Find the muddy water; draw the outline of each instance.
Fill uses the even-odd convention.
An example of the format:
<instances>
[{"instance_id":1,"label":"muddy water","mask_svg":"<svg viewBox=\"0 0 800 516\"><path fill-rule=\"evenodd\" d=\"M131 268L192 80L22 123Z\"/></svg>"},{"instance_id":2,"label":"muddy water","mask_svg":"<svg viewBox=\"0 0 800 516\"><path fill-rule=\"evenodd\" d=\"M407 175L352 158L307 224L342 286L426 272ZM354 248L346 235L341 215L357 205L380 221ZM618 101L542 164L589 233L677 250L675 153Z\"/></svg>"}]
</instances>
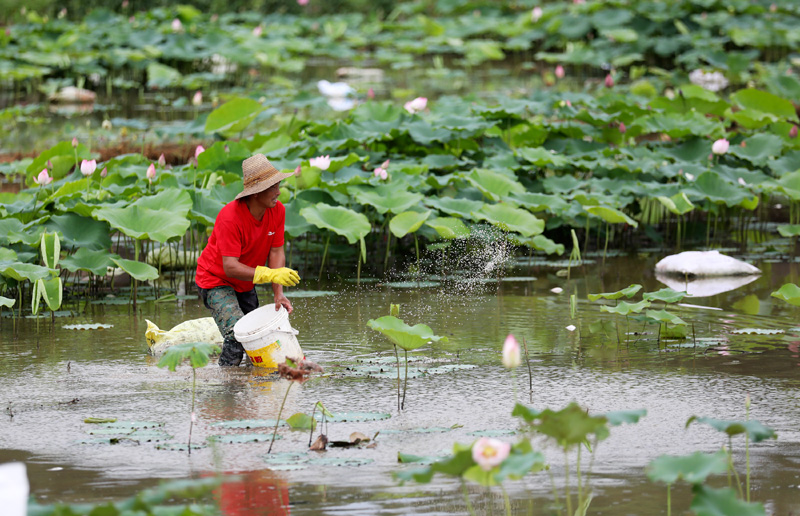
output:
<instances>
[{"instance_id":1,"label":"muddy water","mask_svg":"<svg viewBox=\"0 0 800 516\"><path fill-rule=\"evenodd\" d=\"M621 257L572 268L569 280L555 274L559 267L519 264L500 282L482 279L418 288L395 288L369 283L316 284L306 280L304 287L340 291L333 297L295 297L292 321L307 356L327 368L327 376L296 386L249 367L223 371L213 364L198 371L197 418L191 441L201 443L214 434L271 433L271 429L236 430L217 427L212 424L237 419L274 419L285 396L284 418L299 411L309 413L319 400L333 412L390 413L388 420L330 423L325 431L332 440L346 440L354 430L377 438L375 449L330 449L321 456L366 462L359 466L316 465L269 467L266 443L218 444L187 452L159 450L153 442L122 439L119 444L84 444L94 426L82 422L88 416L163 423L167 442L187 442L191 400L191 370L187 365L173 372L158 368L144 350L145 317L164 328L208 314L195 299L168 304L143 303L135 311L124 305L73 305L80 315L49 320L22 320L14 335L11 319L3 318L0 351L0 392L4 393L0 430L0 461L21 460L27 462L33 496L41 503L86 502L123 498L165 479L198 477L216 472L243 474L223 489L222 503L225 514L456 514L466 512L460 485L450 478L436 477L431 485L399 484L390 475L404 466L397 463L397 452L433 456L450 450L453 442L471 443L475 431L514 431L517 422L509 415L516 399L538 408L560 408L575 400L593 413L646 407L648 415L637 424L612 428L611 437L597 446L590 479L595 494L590 514L666 514L666 488L647 481L643 468L658 455L716 450L726 442L722 435L701 424L683 428L690 415L736 420L745 418L745 395L753 399L749 415L776 430L779 439L751 446L753 499L764 502L769 513L786 515L800 512L800 368L798 309L768 295L784 283L796 280L796 264L756 262L766 272L759 280L732 291L695 299L673 310L693 325L694 335L683 341L659 343L654 333L641 334L641 325L620 318L620 335L589 332L591 323L614 318L586 299L586 293L610 292L638 282L649 292L664 287L652 276L653 257ZM401 303L401 317L410 324L425 323L450 341L412 353L412 367L466 366L409 379L405 411L398 413L391 346L365 322L386 314L390 303ZM515 513L551 514L553 501L551 481L545 472L506 485ZM512 374L500 365L501 344L509 331L529 346L532 376L523 365ZM281 427L272 453L305 452L309 435ZM502 511L501 492L471 487L471 498L479 512ZM563 457L552 445L535 439L535 446L546 454L557 486L564 482ZM684 484L673 489L673 514L688 510L691 494ZM63 324L102 323L114 326L104 330L66 330ZM736 464L744 471L744 441L734 440ZM377 361L377 376L364 376L365 361ZM579 299L574 319L570 314L570 293ZM747 329L781 331L773 334L737 333ZM727 485L721 476L711 484Z\"/></svg>"}]
</instances>

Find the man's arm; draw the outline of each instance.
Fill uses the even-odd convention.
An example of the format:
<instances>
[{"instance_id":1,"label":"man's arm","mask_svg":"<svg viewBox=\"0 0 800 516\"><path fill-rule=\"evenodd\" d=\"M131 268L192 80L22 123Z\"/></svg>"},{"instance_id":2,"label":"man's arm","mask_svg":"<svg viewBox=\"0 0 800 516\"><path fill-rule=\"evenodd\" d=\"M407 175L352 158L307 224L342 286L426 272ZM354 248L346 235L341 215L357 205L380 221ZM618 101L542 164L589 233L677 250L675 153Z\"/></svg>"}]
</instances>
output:
<instances>
[{"instance_id":1,"label":"man's arm","mask_svg":"<svg viewBox=\"0 0 800 516\"><path fill-rule=\"evenodd\" d=\"M255 273L255 268L246 265L240 262L238 257L223 256L222 258L224 274L229 278L244 281L252 281Z\"/></svg>"},{"instance_id":2,"label":"man's arm","mask_svg":"<svg viewBox=\"0 0 800 516\"><path fill-rule=\"evenodd\" d=\"M285 267L285 255L284 246L271 248L268 259L268 267L275 269L278 268ZM272 285L275 299L276 311L282 304L291 315L293 308L289 300L283 295L283 285L276 283L272 283Z\"/></svg>"}]
</instances>

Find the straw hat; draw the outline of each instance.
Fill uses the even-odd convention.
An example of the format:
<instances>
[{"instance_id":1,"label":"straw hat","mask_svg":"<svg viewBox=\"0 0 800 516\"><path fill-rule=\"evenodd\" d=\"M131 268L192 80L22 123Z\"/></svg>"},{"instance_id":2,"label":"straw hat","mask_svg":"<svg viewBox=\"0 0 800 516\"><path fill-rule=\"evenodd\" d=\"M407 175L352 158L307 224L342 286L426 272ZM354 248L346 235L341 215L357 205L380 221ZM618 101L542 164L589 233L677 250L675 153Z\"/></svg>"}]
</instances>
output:
<instances>
[{"instance_id":1,"label":"straw hat","mask_svg":"<svg viewBox=\"0 0 800 516\"><path fill-rule=\"evenodd\" d=\"M243 191L234 198L237 199L264 191L275 184L284 179L292 176L294 172L286 173L281 173L271 164L263 154L257 154L248 158L242 162L243 178Z\"/></svg>"}]
</instances>

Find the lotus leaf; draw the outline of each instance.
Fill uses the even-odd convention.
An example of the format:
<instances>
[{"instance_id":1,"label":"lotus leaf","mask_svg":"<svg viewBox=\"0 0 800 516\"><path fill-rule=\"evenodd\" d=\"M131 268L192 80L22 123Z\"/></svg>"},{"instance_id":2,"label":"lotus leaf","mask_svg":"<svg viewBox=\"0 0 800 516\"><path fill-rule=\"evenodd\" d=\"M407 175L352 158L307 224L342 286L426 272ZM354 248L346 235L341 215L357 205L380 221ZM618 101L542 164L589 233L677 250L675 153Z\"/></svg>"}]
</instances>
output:
<instances>
[{"instance_id":1,"label":"lotus leaf","mask_svg":"<svg viewBox=\"0 0 800 516\"><path fill-rule=\"evenodd\" d=\"M764 91L753 89L742 89L731 95L731 100L733 101L744 109L767 113L775 116L779 119L798 120L794 107L790 101Z\"/></svg>"},{"instance_id":2,"label":"lotus leaf","mask_svg":"<svg viewBox=\"0 0 800 516\"><path fill-rule=\"evenodd\" d=\"M247 127L266 107L252 99L239 97L230 100L210 113L206 121L205 130L206 133L214 133L233 134L241 131Z\"/></svg>"},{"instance_id":3,"label":"lotus leaf","mask_svg":"<svg viewBox=\"0 0 800 516\"><path fill-rule=\"evenodd\" d=\"M210 441L218 443L232 444L255 443L262 443L271 441L273 439L282 439L281 435L266 434L258 433L254 433L252 434L220 435L214 435L207 437Z\"/></svg>"},{"instance_id":4,"label":"lotus leaf","mask_svg":"<svg viewBox=\"0 0 800 516\"><path fill-rule=\"evenodd\" d=\"M683 215L693 210L695 206L694 206L683 191L670 197L658 196L657 200L663 205L672 213L678 215Z\"/></svg>"},{"instance_id":5,"label":"lotus leaf","mask_svg":"<svg viewBox=\"0 0 800 516\"><path fill-rule=\"evenodd\" d=\"M116 256L105 250L93 250L83 247L79 247L75 253L64 258L61 262L61 267L75 273L77 270L83 270L99 276L106 275L108 267L113 267L115 264L111 257Z\"/></svg>"},{"instance_id":6,"label":"lotus leaf","mask_svg":"<svg viewBox=\"0 0 800 516\"><path fill-rule=\"evenodd\" d=\"M729 154L733 155L748 161L757 166L763 166L776 157L781 155L784 146L783 141L779 136L766 133L762 133L751 136L741 142L746 146L738 145L730 146Z\"/></svg>"},{"instance_id":7,"label":"lotus leaf","mask_svg":"<svg viewBox=\"0 0 800 516\"><path fill-rule=\"evenodd\" d=\"M613 208L605 206L591 206L586 207L586 211L600 218L610 224L619 224L621 223L630 225L634 227L638 227L638 223L622 212Z\"/></svg>"},{"instance_id":8,"label":"lotus leaf","mask_svg":"<svg viewBox=\"0 0 800 516\"><path fill-rule=\"evenodd\" d=\"M410 233L415 233L425 222L430 216L431 212L430 210L423 212L407 211L394 216L389 223L389 227L391 231L397 238L401 238Z\"/></svg>"},{"instance_id":9,"label":"lotus leaf","mask_svg":"<svg viewBox=\"0 0 800 516\"><path fill-rule=\"evenodd\" d=\"M472 172L467 179L477 188L490 200L496 202L512 193L521 193L525 192L524 186L514 179L502 174L488 170L479 169Z\"/></svg>"},{"instance_id":10,"label":"lotus leaf","mask_svg":"<svg viewBox=\"0 0 800 516\"><path fill-rule=\"evenodd\" d=\"M426 199L425 201L428 206L435 208L447 214L458 216L465 219L474 220L472 213L482 209L484 202L467 199L458 199L447 197L436 199Z\"/></svg>"},{"instance_id":11,"label":"lotus leaf","mask_svg":"<svg viewBox=\"0 0 800 516\"><path fill-rule=\"evenodd\" d=\"M676 303L682 301L688 294L684 291L676 291L670 288L664 288L654 292L648 292L643 294L643 299L649 301L661 301L665 303Z\"/></svg>"},{"instance_id":12,"label":"lotus leaf","mask_svg":"<svg viewBox=\"0 0 800 516\"><path fill-rule=\"evenodd\" d=\"M34 282L46 278L56 271L35 264L16 262L0 262L0 275L11 278L17 281L27 280Z\"/></svg>"},{"instance_id":13,"label":"lotus leaf","mask_svg":"<svg viewBox=\"0 0 800 516\"><path fill-rule=\"evenodd\" d=\"M294 430L311 430L313 431L316 427L316 420L307 414L303 413L296 413L289 417L286 421L290 427Z\"/></svg>"},{"instance_id":14,"label":"lotus leaf","mask_svg":"<svg viewBox=\"0 0 800 516\"><path fill-rule=\"evenodd\" d=\"M681 326L685 326L688 324L679 317L664 310L646 310L645 314L648 319L655 321L659 323L670 324Z\"/></svg>"},{"instance_id":15,"label":"lotus leaf","mask_svg":"<svg viewBox=\"0 0 800 516\"><path fill-rule=\"evenodd\" d=\"M728 488L716 489L703 485L698 484L693 487L694 496L690 508L693 513L697 516L715 516L724 515L751 516L765 516L766 512L762 504L747 502L739 499L735 490Z\"/></svg>"},{"instance_id":16,"label":"lotus leaf","mask_svg":"<svg viewBox=\"0 0 800 516\"><path fill-rule=\"evenodd\" d=\"M209 361L209 356L215 353L219 353L221 349L218 345L202 342L192 342L179 344L169 347L160 359L158 363L158 367L166 367L171 371L175 371L177 366L188 358L192 368L204 367Z\"/></svg>"},{"instance_id":17,"label":"lotus leaf","mask_svg":"<svg viewBox=\"0 0 800 516\"><path fill-rule=\"evenodd\" d=\"M439 235L441 237L445 239L465 238L470 235L470 229L464 224L462 220L454 217L440 217L427 220L424 223L433 228Z\"/></svg>"},{"instance_id":18,"label":"lotus leaf","mask_svg":"<svg viewBox=\"0 0 800 516\"><path fill-rule=\"evenodd\" d=\"M147 67L147 75L148 79L147 84L148 88L157 89L162 89L178 85L183 75L177 70L171 67L155 62L150 62Z\"/></svg>"},{"instance_id":19,"label":"lotus leaf","mask_svg":"<svg viewBox=\"0 0 800 516\"><path fill-rule=\"evenodd\" d=\"M626 316L632 313L640 313L645 308L650 306L650 302L644 300L637 303L631 304L624 301L620 302L616 306L610 307L605 305L601 306L601 311L613 313Z\"/></svg>"},{"instance_id":20,"label":"lotus leaf","mask_svg":"<svg viewBox=\"0 0 800 516\"><path fill-rule=\"evenodd\" d=\"M12 307L16 303L16 299L12 299L1 296L0 297L0 307Z\"/></svg>"},{"instance_id":21,"label":"lotus leaf","mask_svg":"<svg viewBox=\"0 0 800 516\"><path fill-rule=\"evenodd\" d=\"M647 412L646 409L632 409L634 410L615 411L606 413L605 416L610 426L619 426L625 423L631 424L638 423L641 418L645 416Z\"/></svg>"},{"instance_id":22,"label":"lotus leaf","mask_svg":"<svg viewBox=\"0 0 800 516\"><path fill-rule=\"evenodd\" d=\"M62 178L68 174L76 165L76 159L75 154L77 151L77 160L87 159L91 159L90 153L88 147L79 143L77 147L73 148L70 141L63 141L41 153L31 162L26 171L29 180L28 185L34 186L33 179L43 168L48 168L50 172L50 176L57 180ZM52 166L47 165L49 160Z\"/></svg>"},{"instance_id":23,"label":"lotus leaf","mask_svg":"<svg viewBox=\"0 0 800 516\"><path fill-rule=\"evenodd\" d=\"M781 225L776 227L780 235L787 238L794 237L800 235L800 224L794 224L790 225Z\"/></svg>"},{"instance_id":24,"label":"lotus leaf","mask_svg":"<svg viewBox=\"0 0 800 516\"><path fill-rule=\"evenodd\" d=\"M742 434L746 434L751 441L756 443L768 439L773 439L777 438L776 432L770 428L763 425L759 422L754 420L738 421L729 421L703 417L692 416L686 423L686 427L695 422L706 424L719 431L731 436Z\"/></svg>"},{"instance_id":25,"label":"lotus leaf","mask_svg":"<svg viewBox=\"0 0 800 516\"><path fill-rule=\"evenodd\" d=\"M383 185L375 188L365 188L355 187L349 190L356 200L363 205L368 205L374 207L378 213L384 214L388 212L395 214L401 213L418 204L424 197L422 194L410 192L406 190L398 190L397 186L393 185Z\"/></svg>"},{"instance_id":26,"label":"lotus leaf","mask_svg":"<svg viewBox=\"0 0 800 516\"><path fill-rule=\"evenodd\" d=\"M259 420L251 419L241 420L220 421L209 424L211 426L232 429L270 428L274 428L276 425L276 420L272 419ZM280 426L286 426L286 421L280 421Z\"/></svg>"},{"instance_id":27,"label":"lotus leaf","mask_svg":"<svg viewBox=\"0 0 800 516\"><path fill-rule=\"evenodd\" d=\"M548 165L552 165L556 167L561 167L566 165L569 163L569 159L554 152L552 152L542 147L538 147L536 148L521 148L517 149L517 154L527 161L537 166L542 167Z\"/></svg>"},{"instance_id":28,"label":"lotus leaf","mask_svg":"<svg viewBox=\"0 0 800 516\"><path fill-rule=\"evenodd\" d=\"M46 267L53 269L55 269L60 258L61 249L60 240L57 233L45 233L42 234L41 241L41 255Z\"/></svg>"},{"instance_id":29,"label":"lotus leaf","mask_svg":"<svg viewBox=\"0 0 800 516\"><path fill-rule=\"evenodd\" d=\"M87 323L85 324L64 325L61 327L65 329L78 330L89 330L104 329L108 329L114 326L109 324L95 323Z\"/></svg>"},{"instance_id":30,"label":"lotus leaf","mask_svg":"<svg viewBox=\"0 0 800 516\"><path fill-rule=\"evenodd\" d=\"M190 221L185 216L181 216L175 212L164 209L152 209L133 205L126 208L102 208L95 211L93 215L95 219L107 221L112 227L137 240L150 239L163 243L172 238L183 236L190 225Z\"/></svg>"},{"instance_id":31,"label":"lotus leaf","mask_svg":"<svg viewBox=\"0 0 800 516\"><path fill-rule=\"evenodd\" d=\"M62 282L60 277L46 279L41 279L37 281L37 288L33 295L35 296L40 295L45 301L48 307L51 311L55 311L60 308L62 301L62 290L63 292ZM34 315L38 310L34 310Z\"/></svg>"},{"instance_id":32,"label":"lotus leaf","mask_svg":"<svg viewBox=\"0 0 800 516\"><path fill-rule=\"evenodd\" d=\"M795 306L800 306L800 287L797 285L792 283L788 283L783 285L780 289L771 293L771 296L785 301Z\"/></svg>"},{"instance_id":33,"label":"lotus leaf","mask_svg":"<svg viewBox=\"0 0 800 516\"><path fill-rule=\"evenodd\" d=\"M193 206L192 198L186 190L175 188L167 188L154 195L142 197L129 205L152 210L159 210L168 211L185 216Z\"/></svg>"},{"instance_id":34,"label":"lotus leaf","mask_svg":"<svg viewBox=\"0 0 800 516\"><path fill-rule=\"evenodd\" d=\"M326 420L332 423L335 422L357 422L376 421L388 419L392 416L388 413L368 412L336 412L333 416L329 411L325 415ZM320 413L316 413L314 417L320 421L324 415Z\"/></svg>"},{"instance_id":35,"label":"lotus leaf","mask_svg":"<svg viewBox=\"0 0 800 516\"><path fill-rule=\"evenodd\" d=\"M542 233L544 229L544 221L536 217L528 211L523 209L513 207L503 203L504 204L485 205L478 211L472 213L476 218L487 221L496 226L506 231L514 231L519 233L524 236L529 237Z\"/></svg>"},{"instance_id":36,"label":"lotus leaf","mask_svg":"<svg viewBox=\"0 0 800 516\"><path fill-rule=\"evenodd\" d=\"M72 213L67 213L62 215L52 215L45 225L49 230L56 230L60 232L63 237L63 241L64 245L78 249L89 249L93 250L104 249L108 249L111 244L111 240L109 236L109 228L107 223L103 221L98 221L91 218Z\"/></svg>"},{"instance_id":37,"label":"lotus leaf","mask_svg":"<svg viewBox=\"0 0 800 516\"><path fill-rule=\"evenodd\" d=\"M148 281L156 279L159 277L158 270L149 264L132 260L124 259L117 257L117 255L112 255L111 259L116 265L138 281Z\"/></svg>"},{"instance_id":38,"label":"lotus leaf","mask_svg":"<svg viewBox=\"0 0 800 516\"><path fill-rule=\"evenodd\" d=\"M653 460L647 467L647 474L651 481L658 481L671 485L681 478L692 484L703 484L710 475L723 473L727 471L728 463L728 457L725 451L721 450L712 454L696 452L686 456L670 456L662 455Z\"/></svg>"},{"instance_id":39,"label":"lotus leaf","mask_svg":"<svg viewBox=\"0 0 800 516\"><path fill-rule=\"evenodd\" d=\"M595 301L599 299L608 299L613 300L622 298L623 296L629 299L641 290L642 285L638 284L633 284L623 289L609 293L591 294L587 294L587 298L591 301Z\"/></svg>"},{"instance_id":40,"label":"lotus leaf","mask_svg":"<svg viewBox=\"0 0 800 516\"><path fill-rule=\"evenodd\" d=\"M383 334L393 343L406 351L411 351L431 342L448 342L447 337L441 337L434 334L429 326L422 324L417 324L412 327L407 325L401 320L392 316L385 316L375 320L371 319L366 323L369 327Z\"/></svg>"},{"instance_id":41,"label":"lotus leaf","mask_svg":"<svg viewBox=\"0 0 800 516\"><path fill-rule=\"evenodd\" d=\"M301 209L300 213L308 222L321 229L327 229L345 237L350 244L354 244L368 234L371 229L371 225L366 216L344 207L338 206L331 206L320 203L313 206L309 206Z\"/></svg>"}]
</instances>

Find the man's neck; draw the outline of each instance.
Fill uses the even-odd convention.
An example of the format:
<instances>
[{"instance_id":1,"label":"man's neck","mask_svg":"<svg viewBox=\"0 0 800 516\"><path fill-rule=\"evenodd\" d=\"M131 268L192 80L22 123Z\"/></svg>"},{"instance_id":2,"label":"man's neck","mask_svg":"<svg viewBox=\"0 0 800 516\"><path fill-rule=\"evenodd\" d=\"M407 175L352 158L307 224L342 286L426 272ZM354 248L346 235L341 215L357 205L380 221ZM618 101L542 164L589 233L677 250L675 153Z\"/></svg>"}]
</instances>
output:
<instances>
[{"instance_id":1,"label":"man's neck","mask_svg":"<svg viewBox=\"0 0 800 516\"><path fill-rule=\"evenodd\" d=\"M251 195L246 198L245 201L247 207L251 214L256 220L261 221L264 215L266 208L258 203L255 195Z\"/></svg>"}]
</instances>

